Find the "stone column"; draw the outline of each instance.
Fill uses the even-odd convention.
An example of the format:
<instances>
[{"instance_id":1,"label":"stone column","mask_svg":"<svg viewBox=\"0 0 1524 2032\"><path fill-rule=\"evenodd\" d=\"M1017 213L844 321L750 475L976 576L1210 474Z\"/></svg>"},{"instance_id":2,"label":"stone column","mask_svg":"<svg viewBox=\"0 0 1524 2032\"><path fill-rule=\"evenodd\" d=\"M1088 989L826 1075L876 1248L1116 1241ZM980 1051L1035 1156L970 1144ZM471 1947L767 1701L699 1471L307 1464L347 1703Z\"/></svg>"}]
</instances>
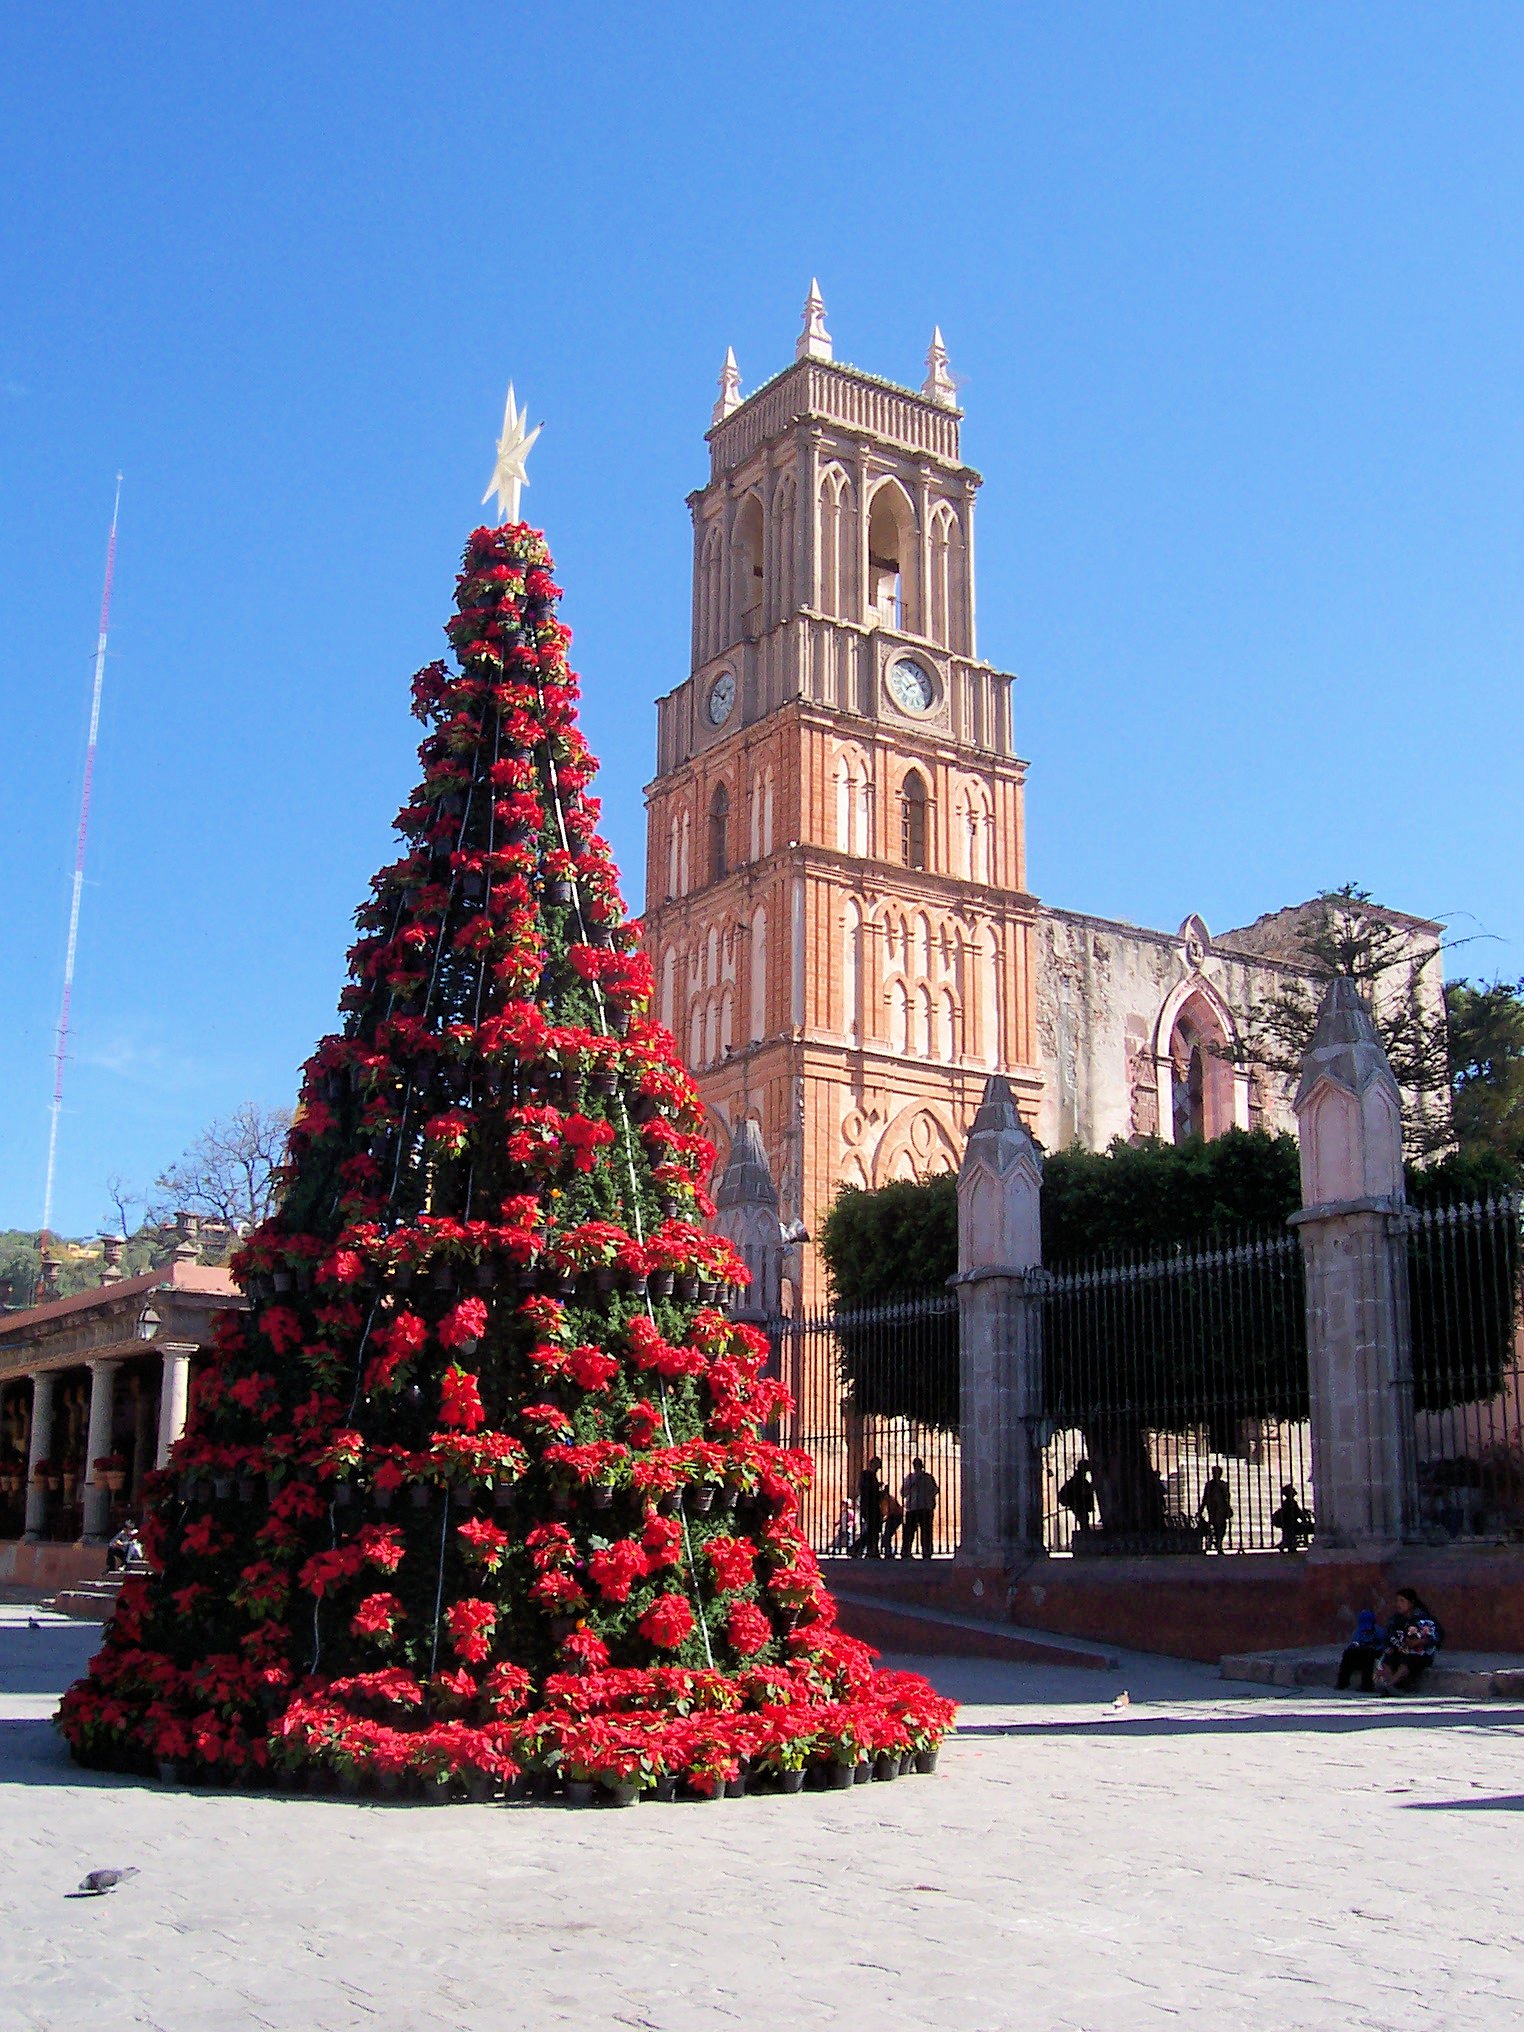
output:
<instances>
[{"instance_id":1,"label":"stone column","mask_svg":"<svg viewBox=\"0 0 1524 2032\"><path fill-rule=\"evenodd\" d=\"M958 1178L959 1270L954 1282L960 1307L961 1532L958 1557L966 1562L1000 1566L1035 1553L1041 1546L1040 1460L1035 1437L1042 1408L1041 1160L1004 1076L995 1073L986 1082L984 1099L973 1123Z\"/></svg>"},{"instance_id":2,"label":"stone column","mask_svg":"<svg viewBox=\"0 0 1524 2032\"><path fill-rule=\"evenodd\" d=\"M45 1371L33 1375L28 1474L25 1495L24 1539L33 1544L41 1539L45 1528L48 1492L32 1478L38 1462L47 1459L52 1442L55 1378L53 1372Z\"/></svg>"},{"instance_id":3,"label":"stone column","mask_svg":"<svg viewBox=\"0 0 1524 2032\"><path fill-rule=\"evenodd\" d=\"M84 1467L83 1516L82 1539L88 1543L100 1543L109 1535L111 1492L96 1485L94 1464L97 1459L112 1452L115 1400L115 1382L120 1358L103 1358L90 1361L91 1387Z\"/></svg>"},{"instance_id":4,"label":"stone column","mask_svg":"<svg viewBox=\"0 0 1524 2032\"><path fill-rule=\"evenodd\" d=\"M156 1465L161 1469L167 1465L171 1448L184 1431L188 1406L190 1361L193 1350L189 1345L167 1345L162 1348L162 1367L157 1458Z\"/></svg>"},{"instance_id":5,"label":"stone column","mask_svg":"<svg viewBox=\"0 0 1524 2032\"><path fill-rule=\"evenodd\" d=\"M1352 977L1337 977L1326 992L1294 1104L1300 1137L1303 1209L1292 1217L1304 1250L1316 1549L1355 1548L1368 1551L1400 1541L1417 1513L1400 1093L1367 1008Z\"/></svg>"}]
</instances>

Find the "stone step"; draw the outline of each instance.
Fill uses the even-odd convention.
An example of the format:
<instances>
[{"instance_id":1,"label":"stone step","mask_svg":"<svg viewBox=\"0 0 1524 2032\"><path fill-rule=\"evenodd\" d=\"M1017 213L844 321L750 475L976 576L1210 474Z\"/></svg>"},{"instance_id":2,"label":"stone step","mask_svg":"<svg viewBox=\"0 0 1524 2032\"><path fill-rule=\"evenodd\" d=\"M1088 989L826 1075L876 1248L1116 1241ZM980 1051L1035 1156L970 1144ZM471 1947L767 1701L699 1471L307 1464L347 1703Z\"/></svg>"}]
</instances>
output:
<instances>
[{"instance_id":1,"label":"stone step","mask_svg":"<svg viewBox=\"0 0 1524 2032\"><path fill-rule=\"evenodd\" d=\"M1444 1652L1420 1683L1421 1694L1472 1699L1524 1699L1524 1657L1514 1654ZM1223 1678L1290 1688L1336 1687L1342 1646L1324 1646L1222 1656L1218 1667Z\"/></svg>"},{"instance_id":2,"label":"stone step","mask_svg":"<svg viewBox=\"0 0 1524 2032\"><path fill-rule=\"evenodd\" d=\"M833 1579L831 1592L838 1605L840 1626L850 1634L883 1649L925 1655L979 1656L1023 1663L1105 1671L1118 1669L1117 1654L1082 1639L1060 1637L950 1610L935 1609L841 1586Z\"/></svg>"},{"instance_id":3,"label":"stone step","mask_svg":"<svg viewBox=\"0 0 1524 2032\"><path fill-rule=\"evenodd\" d=\"M79 1619L107 1621L113 1612L126 1575L121 1572L78 1583L58 1592L48 1605L58 1613Z\"/></svg>"}]
</instances>

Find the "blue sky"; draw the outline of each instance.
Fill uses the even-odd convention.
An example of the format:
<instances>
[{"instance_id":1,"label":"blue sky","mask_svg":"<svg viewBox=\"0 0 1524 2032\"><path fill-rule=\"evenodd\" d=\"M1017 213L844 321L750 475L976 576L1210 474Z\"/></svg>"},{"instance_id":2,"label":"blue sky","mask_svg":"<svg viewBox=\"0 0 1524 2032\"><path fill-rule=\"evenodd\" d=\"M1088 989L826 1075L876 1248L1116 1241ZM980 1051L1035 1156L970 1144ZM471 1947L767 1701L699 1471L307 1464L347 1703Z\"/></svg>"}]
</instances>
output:
<instances>
[{"instance_id":1,"label":"blue sky","mask_svg":"<svg viewBox=\"0 0 1524 2032\"><path fill-rule=\"evenodd\" d=\"M936 321L964 385L966 455L986 474L979 521L981 651L1018 675L1017 742L1030 761L1031 885L1054 903L1171 927L1193 909L1219 930L1344 879L1483 939L1453 955L1453 972L1524 973L1520 574L1524 532L1524 286L1520 277L1524 14L1514 5L800 5L119 7L82 3L0 18L0 689L4 703L4 969L0 973L0 1224L36 1225L97 601L114 472L127 475L55 1224L87 1232L105 1215L108 1174L145 1181L239 1100L288 1101L299 1061L331 1022L351 917L414 774L406 679L440 649L454 566L486 480L508 375L545 425L525 506L556 552L613 842L638 906L655 697L687 672L690 490L726 344L751 389L788 360L808 278L819 274L840 359L915 383Z\"/></svg>"}]
</instances>

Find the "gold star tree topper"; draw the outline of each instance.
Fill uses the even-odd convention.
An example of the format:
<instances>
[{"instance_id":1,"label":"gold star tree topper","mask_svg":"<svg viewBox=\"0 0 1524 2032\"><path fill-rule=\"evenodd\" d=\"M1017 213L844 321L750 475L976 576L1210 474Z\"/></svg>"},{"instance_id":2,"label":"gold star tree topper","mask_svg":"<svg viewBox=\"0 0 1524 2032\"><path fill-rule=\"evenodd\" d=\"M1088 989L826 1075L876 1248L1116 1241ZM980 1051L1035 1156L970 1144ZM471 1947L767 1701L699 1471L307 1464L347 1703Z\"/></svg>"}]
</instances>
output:
<instances>
[{"instance_id":1,"label":"gold star tree topper","mask_svg":"<svg viewBox=\"0 0 1524 2032\"><path fill-rule=\"evenodd\" d=\"M482 499L483 505L496 493L499 522L517 523L520 518L520 490L529 484L526 471L527 456L543 428L543 424L526 433L527 410L517 407L514 388L510 382L504 418L503 433L497 443L497 461L492 477Z\"/></svg>"}]
</instances>

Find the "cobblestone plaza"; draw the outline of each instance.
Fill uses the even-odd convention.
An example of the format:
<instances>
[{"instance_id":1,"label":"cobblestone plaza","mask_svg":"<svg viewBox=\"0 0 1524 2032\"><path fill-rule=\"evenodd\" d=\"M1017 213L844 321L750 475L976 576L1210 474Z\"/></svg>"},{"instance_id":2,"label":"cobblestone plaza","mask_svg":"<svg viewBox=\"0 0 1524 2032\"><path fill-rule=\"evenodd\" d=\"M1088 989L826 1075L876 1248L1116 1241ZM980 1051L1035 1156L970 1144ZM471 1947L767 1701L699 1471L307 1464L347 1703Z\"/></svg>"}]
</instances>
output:
<instances>
[{"instance_id":1,"label":"cobblestone plaza","mask_svg":"<svg viewBox=\"0 0 1524 2032\"><path fill-rule=\"evenodd\" d=\"M517 2027L890 2026L1114 2032L1208 2022L1253 2027L1504 2028L1524 2017L1516 1900L1523 1706L1273 1693L1221 1682L1210 1669L1133 1656L1111 1673L957 1660L932 1665L937 1685L967 1703L938 1775L836 1794L606 1810L516 1807L401 1808L324 1799L174 1791L72 1768L47 1718L99 1631L16 1607L0 1609L0 1867L7 1890L8 1950L0 1977L0 2032L129 2026L180 2032L376 2027L401 2032ZM87 1868L131 1864L142 1874L105 1899L69 1897Z\"/></svg>"}]
</instances>

